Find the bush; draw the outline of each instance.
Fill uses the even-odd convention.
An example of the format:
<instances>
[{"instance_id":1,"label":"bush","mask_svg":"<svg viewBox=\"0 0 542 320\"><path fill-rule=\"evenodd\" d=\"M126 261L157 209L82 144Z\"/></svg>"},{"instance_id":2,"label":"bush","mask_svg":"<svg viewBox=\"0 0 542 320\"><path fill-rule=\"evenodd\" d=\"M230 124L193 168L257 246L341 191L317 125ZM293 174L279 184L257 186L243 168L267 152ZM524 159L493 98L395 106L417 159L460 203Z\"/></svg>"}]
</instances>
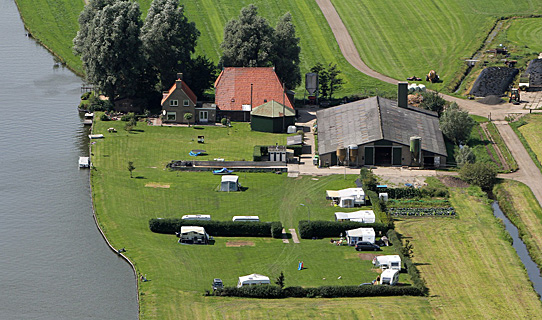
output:
<instances>
[{"instance_id":1,"label":"bush","mask_svg":"<svg viewBox=\"0 0 542 320\"><path fill-rule=\"evenodd\" d=\"M111 120L109 116L107 114L103 114L100 116L100 120L103 121L109 121Z\"/></svg>"},{"instance_id":2,"label":"bush","mask_svg":"<svg viewBox=\"0 0 542 320\"><path fill-rule=\"evenodd\" d=\"M262 161L262 159L268 155L268 146L264 146L258 145L256 146L254 146L253 157L253 161Z\"/></svg>"},{"instance_id":3,"label":"bush","mask_svg":"<svg viewBox=\"0 0 542 320\"><path fill-rule=\"evenodd\" d=\"M497 170L493 164L483 163L476 163L472 164L465 164L460 170L459 174L461 179L471 184L481 187L482 190L487 191L491 191L497 180Z\"/></svg>"},{"instance_id":4,"label":"bush","mask_svg":"<svg viewBox=\"0 0 542 320\"><path fill-rule=\"evenodd\" d=\"M305 288L301 287L288 287L282 290L278 286L264 285L258 286L250 286L238 288L236 287L226 287L216 290L212 295L219 296L228 296L270 299L294 297L299 298L315 298L319 297L324 298L357 297L382 296L421 296L425 294L422 290L413 286L393 286L375 285L353 286L332 286L310 287Z\"/></svg>"},{"instance_id":5,"label":"bush","mask_svg":"<svg viewBox=\"0 0 542 320\"><path fill-rule=\"evenodd\" d=\"M92 93L90 92L86 92L81 95L81 100L88 100L90 97Z\"/></svg>"},{"instance_id":6,"label":"bush","mask_svg":"<svg viewBox=\"0 0 542 320\"><path fill-rule=\"evenodd\" d=\"M416 266L409 257L405 256L403 250L396 250L402 261L404 266L411 278L412 283L414 288L418 289L422 295L427 295L429 291L425 284L425 282L421 276ZM401 238L399 234L394 230L390 229L387 233L387 236L390 242L397 244L396 248L400 248L403 249Z\"/></svg>"},{"instance_id":7,"label":"bush","mask_svg":"<svg viewBox=\"0 0 542 320\"><path fill-rule=\"evenodd\" d=\"M228 119L226 118L222 118L221 120L221 124L225 126L228 124Z\"/></svg>"},{"instance_id":8,"label":"bush","mask_svg":"<svg viewBox=\"0 0 542 320\"><path fill-rule=\"evenodd\" d=\"M360 180L365 191L369 190L376 191L377 181L376 175L366 168L362 168L360 171Z\"/></svg>"},{"instance_id":9,"label":"bush","mask_svg":"<svg viewBox=\"0 0 542 320\"><path fill-rule=\"evenodd\" d=\"M379 232L386 233L390 227L388 224L376 223L371 224L358 222L348 221L336 222L338 221L308 221L304 220L299 222L298 226L300 237L304 239L320 238L339 237L341 233L345 235L347 230L355 229L361 227L374 228L375 232Z\"/></svg>"},{"instance_id":10,"label":"bush","mask_svg":"<svg viewBox=\"0 0 542 320\"><path fill-rule=\"evenodd\" d=\"M204 227L207 233L213 236L236 237L271 237L280 238L282 233L282 225L280 221L276 222L244 222L222 221L190 220L184 220L176 218L171 218L167 219L149 219L149 227L152 232L166 234L175 234L175 232L179 232L182 226L199 226Z\"/></svg>"},{"instance_id":11,"label":"bush","mask_svg":"<svg viewBox=\"0 0 542 320\"><path fill-rule=\"evenodd\" d=\"M476 157L473 151L469 146L465 145L465 146L459 148L459 151L456 153L455 158L458 167L462 167L464 164L471 163L475 163L476 159Z\"/></svg>"}]
</instances>

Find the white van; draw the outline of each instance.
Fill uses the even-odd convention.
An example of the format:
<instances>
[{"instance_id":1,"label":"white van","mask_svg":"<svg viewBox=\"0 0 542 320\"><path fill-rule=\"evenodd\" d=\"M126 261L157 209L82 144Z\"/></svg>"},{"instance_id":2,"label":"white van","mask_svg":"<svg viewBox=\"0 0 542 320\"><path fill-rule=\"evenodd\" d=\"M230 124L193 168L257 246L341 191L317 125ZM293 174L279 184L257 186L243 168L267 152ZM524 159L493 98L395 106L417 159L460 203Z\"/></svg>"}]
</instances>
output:
<instances>
[{"instance_id":1,"label":"white van","mask_svg":"<svg viewBox=\"0 0 542 320\"><path fill-rule=\"evenodd\" d=\"M399 270L387 269L385 270L384 270L380 276L380 284L383 285L392 285L392 286L397 284L399 279Z\"/></svg>"},{"instance_id":2,"label":"white van","mask_svg":"<svg viewBox=\"0 0 542 320\"><path fill-rule=\"evenodd\" d=\"M211 216L209 215L203 215L197 214L199 215L184 215L182 216L182 220L204 220L208 221L211 220Z\"/></svg>"},{"instance_id":3,"label":"white van","mask_svg":"<svg viewBox=\"0 0 542 320\"><path fill-rule=\"evenodd\" d=\"M256 222L260 221L259 218L259 216L234 216L232 219L232 221L237 222Z\"/></svg>"}]
</instances>

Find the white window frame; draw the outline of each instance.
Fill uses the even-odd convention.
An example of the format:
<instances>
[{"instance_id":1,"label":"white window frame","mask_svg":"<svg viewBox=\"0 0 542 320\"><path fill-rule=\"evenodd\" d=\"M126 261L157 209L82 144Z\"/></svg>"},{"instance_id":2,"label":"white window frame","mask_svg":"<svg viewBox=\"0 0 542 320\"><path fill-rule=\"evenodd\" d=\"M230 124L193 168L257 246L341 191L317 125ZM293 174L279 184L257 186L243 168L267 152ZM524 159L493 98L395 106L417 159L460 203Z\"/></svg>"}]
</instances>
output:
<instances>
[{"instance_id":1,"label":"white window frame","mask_svg":"<svg viewBox=\"0 0 542 320\"><path fill-rule=\"evenodd\" d=\"M178 105L178 100L170 100L170 107L177 107Z\"/></svg>"},{"instance_id":2,"label":"white window frame","mask_svg":"<svg viewBox=\"0 0 542 320\"><path fill-rule=\"evenodd\" d=\"M190 101L188 99L184 99L186 100L183 100L183 106L187 107L190 106Z\"/></svg>"},{"instance_id":3,"label":"white window frame","mask_svg":"<svg viewBox=\"0 0 542 320\"><path fill-rule=\"evenodd\" d=\"M169 121L176 121L176 112L167 112L166 116L166 120ZM173 115L174 119L172 119L168 118L172 115Z\"/></svg>"},{"instance_id":4,"label":"white window frame","mask_svg":"<svg viewBox=\"0 0 542 320\"><path fill-rule=\"evenodd\" d=\"M199 120L202 122L208 122L208 115L209 115L208 111L204 110L200 110L199 113ZM202 117L202 115L205 115L205 117Z\"/></svg>"}]
</instances>

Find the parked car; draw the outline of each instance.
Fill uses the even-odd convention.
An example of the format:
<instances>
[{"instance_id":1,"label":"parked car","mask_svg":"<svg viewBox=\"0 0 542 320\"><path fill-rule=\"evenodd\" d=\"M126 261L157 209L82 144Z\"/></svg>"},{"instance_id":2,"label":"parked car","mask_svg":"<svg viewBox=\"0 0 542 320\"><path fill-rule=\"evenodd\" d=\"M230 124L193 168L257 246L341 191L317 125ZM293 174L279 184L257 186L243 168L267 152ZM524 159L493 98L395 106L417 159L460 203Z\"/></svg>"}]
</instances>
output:
<instances>
[{"instance_id":1,"label":"parked car","mask_svg":"<svg viewBox=\"0 0 542 320\"><path fill-rule=\"evenodd\" d=\"M212 288L214 292L215 290L223 288L223 283L221 279L217 278L216 277L213 281Z\"/></svg>"},{"instance_id":2,"label":"parked car","mask_svg":"<svg viewBox=\"0 0 542 320\"><path fill-rule=\"evenodd\" d=\"M358 251L379 251L381 250L379 246L373 243L366 241L360 241L356 243L355 248Z\"/></svg>"}]
</instances>

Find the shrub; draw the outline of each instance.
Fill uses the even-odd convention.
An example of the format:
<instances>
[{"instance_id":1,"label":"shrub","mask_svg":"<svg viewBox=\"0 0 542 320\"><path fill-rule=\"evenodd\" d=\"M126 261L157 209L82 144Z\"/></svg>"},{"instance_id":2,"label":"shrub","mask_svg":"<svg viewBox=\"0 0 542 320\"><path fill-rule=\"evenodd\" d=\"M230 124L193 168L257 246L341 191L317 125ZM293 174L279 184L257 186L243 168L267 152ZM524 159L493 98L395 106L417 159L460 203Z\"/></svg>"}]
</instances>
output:
<instances>
[{"instance_id":1,"label":"shrub","mask_svg":"<svg viewBox=\"0 0 542 320\"><path fill-rule=\"evenodd\" d=\"M362 168L360 171L360 180L365 191L369 190L376 191L377 181L376 175L366 168Z\"/></svg>"},{"instance_id":2,"label":"shrub","mask_svg":"<svg viewBox=\"0 0 542 320\"><path fill-rule=\"evenodd\" d=\"M471 184L481 187L485 191L491 191L497 180L497 170L494 165L486 163L475 163L473 164L465 164L460 170L459 174L461 179Z\"/></svg>"},{"instance_id":3,"label":"shrub","mask_svg":"<svg viewBox=\"0 0 542 320\"><path fill-rule=\"evenodd\" d=\"M471 164L476 162L476 157L473 151L469 146L465 145L465 146L460 147L458 152L456 153L455 158L458 167L462 167L464 164L471 163Z\"/></svg>"},{"instance_id":4,"label":"shrub","mask_svg":"<svg viewBox=\"0 0 542 320\"><path fill-rule=\"evenodd\" d=\"M335 237L339 237L341 233L345 236L346 230L356 229L361 227L374 228L375 232L379 232L386 233L390 227L388 224L376 223L370 224L358 222L348 221L336 222L338 221L308 221L304 220L299 222L298 229L299 229L300 237L304 239L320 238Z\"/></svg>"},{"instance_id":5,"label":"shrub","mask_svg":"<svg viewBox=\"0 0 542 320\"><path fill-rule=\"evenodd\" d=\"M438 92L437 92L427 91L429 92L424 92L422 93L423 99L421 103L420 102L420 107L424 109L437 112L439 116L442 112L446 104L446 100L443 99Z\"/></svg>"},{"instance_id":6,"label":"shrub","mask_svg":"<svg viewBox=\"0 0 542 320\"><path fill-rule=\"evenodd\" d=\"M225 126L228 124L228 119L226 118L222 118L221 120L221 124Z\"/></svg>"},{"instance_id":7,"label":"shrub","mask_svg":"<svg viewBox=\"0 0 542 320\"><path fill-rule=\"evenodd\" d=\"M280 238L282 233L282 225L280 221L276 222L244 222L222 221L190 220L184 220L177 218L171 218L167 219L149 219L149 227L152 232L166 234L175 234L175 232L179 232L182 226L199 226L204 227L207 233L213 236L236 237L271 237Z\"/></svg>"},{"instance_id":8,"label":"shrub","mask_svg":"<svg viewBox=\"0 0 542 320\"><path fill-rule=\"evenodd\" d=\"M111 120L109 116L107 114L103 114L100 116L100 120L103 121L109 121Z\"/></svg>"},{"instance_id":9,"label":"shrub","mask_svg":"<svg viewBox=\"0 0 542 320\"><path fill-rule=\"evenodd\" d=\"M81 100L88 100L90 97L92 93L90 92L86 92L81 95Z\"/></svg>"}]
</instances>

